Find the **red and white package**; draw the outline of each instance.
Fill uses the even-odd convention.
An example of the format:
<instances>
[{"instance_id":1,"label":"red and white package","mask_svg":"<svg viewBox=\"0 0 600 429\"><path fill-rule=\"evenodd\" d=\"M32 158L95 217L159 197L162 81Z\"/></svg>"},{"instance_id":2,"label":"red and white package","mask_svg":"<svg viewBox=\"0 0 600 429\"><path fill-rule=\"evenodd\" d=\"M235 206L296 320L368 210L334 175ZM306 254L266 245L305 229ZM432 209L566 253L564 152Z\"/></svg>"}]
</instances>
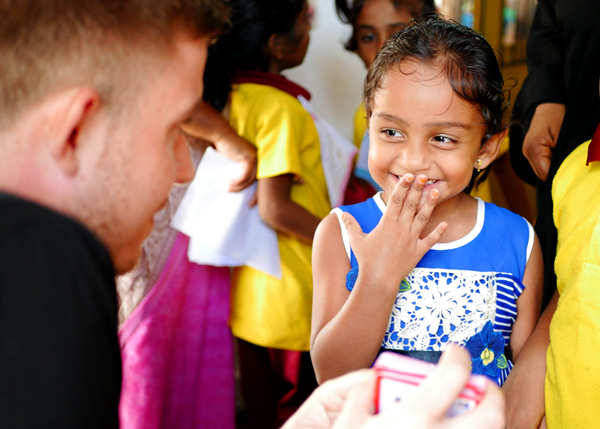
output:
<instances>
[{"instance_id":1,"label":"red and white package","mask_svg":"<svg viewBox=\"0 0 600 429\"><path fill-rule=\"evenodd\" d=\"M397 402L410 397L414 394L419 385L435 367L435 365L424 361L391 352L382 352L376 360L373 366L377 375L375 398L376 413L382 412ZM473 409L481 400L484 394L483 386L471 378L446 415L452 417Z\"/></svg>"}]
</instances>

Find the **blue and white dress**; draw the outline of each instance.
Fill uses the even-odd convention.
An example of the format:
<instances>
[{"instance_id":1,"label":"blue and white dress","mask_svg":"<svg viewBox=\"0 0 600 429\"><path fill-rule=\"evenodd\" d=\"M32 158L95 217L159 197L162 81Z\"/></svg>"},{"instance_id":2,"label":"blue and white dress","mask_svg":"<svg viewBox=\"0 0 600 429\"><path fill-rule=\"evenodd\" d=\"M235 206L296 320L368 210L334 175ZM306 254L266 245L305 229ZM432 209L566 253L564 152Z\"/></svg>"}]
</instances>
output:
<instances>
[{"instance_id":1,"label":"blue and white dress","mask_svg":"<svg viewBox=\"0 0 600 429\"><path fill-rule=\"evenodd\" d=\"M435 244L399 285L399 290L382 343L382 349L396 351L442 351L448 341L464 345L471 353L474 373L487 375L501 386L512 368L512 363L506 358L504 351L509 345L509 339L517 314L516 302L524 288L522 282L526 265L530 255L534 238L533 228L525 219L509 211L478 199L477 220L474 228L464 237L454 242ZM342 210L354 216L365 233L369 233L378 223L386 209L380 193L365 202L350 206L343 206L333 210L341 217ZM350 259L352 268L347 277L347 289L352 290L358 274L358 264L350 247L347 231L340 219L343 240Z\"/></svg>"}]
</instances>

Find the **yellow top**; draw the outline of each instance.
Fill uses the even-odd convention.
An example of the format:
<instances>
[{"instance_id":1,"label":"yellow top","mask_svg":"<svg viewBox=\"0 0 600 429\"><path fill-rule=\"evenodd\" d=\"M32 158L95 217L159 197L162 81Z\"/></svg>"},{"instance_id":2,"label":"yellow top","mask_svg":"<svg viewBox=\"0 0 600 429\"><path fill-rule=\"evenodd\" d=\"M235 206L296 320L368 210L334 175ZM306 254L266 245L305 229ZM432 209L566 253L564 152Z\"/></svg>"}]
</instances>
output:
<instances>
[{"instance_id":1,"label":"yellow top","mask_svg":"<svg viewBox=\"0 0 600 429\"><path fill-rule=\"evenodd\" d=\"M361 102L354 115L354 125L353 142L356 147L360 148L364 135L367 129L366 112L363 101Z\"/></svg>"},{"instance_id":2,"label":"yellow top","mask_svg":"<svg viewBox=\"0 0 600 429\"><path fill-rule=\"evenodd\" d=\"M296 181L291 190L291 199L319 218L324 218L330 211L326 182L321 164L319 137L311 116L293 96L272 86L249 83L234 85L231 96L230 123L238 134L257 146L257 179L262 179L290 173L302 179L302 183ZM307 351L309 347L312 301L311 247L288 235L278 233L279 248L282 266L282 280L246 266L234 269L232 284L232 303L231 326L234 336L260 346L290 350Z\"/></svg>"},{"instance_id":3,"label":"yellow top","mask_svg":"<svg viewBox=\"0 0 600 429\"><path fill-rule=\"evenodd\" d=\"M560 167L553 181L552 197L554 204L554 221L558 231L558 240L555 267L559 297L557 308L550 326L550 346L547 353L546 396L546 415L549 428L597 428L600 421L600 200L596 191L600 191L600 164L596 162L586 166L588 142L581 145L567 157Z\"/></svg>"}]
</instances>

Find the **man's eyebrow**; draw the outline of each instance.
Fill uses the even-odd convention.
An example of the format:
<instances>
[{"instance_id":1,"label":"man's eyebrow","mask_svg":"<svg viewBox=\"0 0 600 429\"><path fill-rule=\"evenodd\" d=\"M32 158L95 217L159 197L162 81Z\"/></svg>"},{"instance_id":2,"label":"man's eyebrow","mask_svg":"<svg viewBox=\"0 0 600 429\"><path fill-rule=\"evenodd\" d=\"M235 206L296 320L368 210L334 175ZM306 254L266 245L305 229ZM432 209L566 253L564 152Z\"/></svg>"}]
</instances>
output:
<instances>
[{"instance_id":1,"label":"man's eyebrow","mask_svg":"<svg viewBox=\"0 0 600 429\"><path fill-rule=\"evenodd\" d=\"M424 124L425 128L436 128L440 127L447 128L458 128L466 130L470 130L473 128L473 124L464 123L456 121L441 121L437 122L433 122ZM395 115L387 113L382 112L378 112L372 116L375 117L403 124L404 125L409 125L409 123L401 118Z\"/></svg>"}]
</instances>

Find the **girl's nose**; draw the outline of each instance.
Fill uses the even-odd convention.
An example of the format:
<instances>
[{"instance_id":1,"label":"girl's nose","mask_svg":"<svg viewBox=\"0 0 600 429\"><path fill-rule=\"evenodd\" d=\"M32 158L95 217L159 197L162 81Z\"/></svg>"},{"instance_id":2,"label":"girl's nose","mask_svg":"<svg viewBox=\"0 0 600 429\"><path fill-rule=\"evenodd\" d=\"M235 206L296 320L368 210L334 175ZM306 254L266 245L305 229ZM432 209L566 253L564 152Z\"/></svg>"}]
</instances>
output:
<instances>
[{"instance_id":1,"label":"girl's nose","mask_svg":"<svg viewBox=\"0 0 600 429\"><path fill-rule=\"evenodd\" d=\"M429 166L431 159L424 144L420 142L409 142L403 149L399 161L402 163L403 167L414 174L417 174L426 170Z\"/></svg>"}]
</instances>

